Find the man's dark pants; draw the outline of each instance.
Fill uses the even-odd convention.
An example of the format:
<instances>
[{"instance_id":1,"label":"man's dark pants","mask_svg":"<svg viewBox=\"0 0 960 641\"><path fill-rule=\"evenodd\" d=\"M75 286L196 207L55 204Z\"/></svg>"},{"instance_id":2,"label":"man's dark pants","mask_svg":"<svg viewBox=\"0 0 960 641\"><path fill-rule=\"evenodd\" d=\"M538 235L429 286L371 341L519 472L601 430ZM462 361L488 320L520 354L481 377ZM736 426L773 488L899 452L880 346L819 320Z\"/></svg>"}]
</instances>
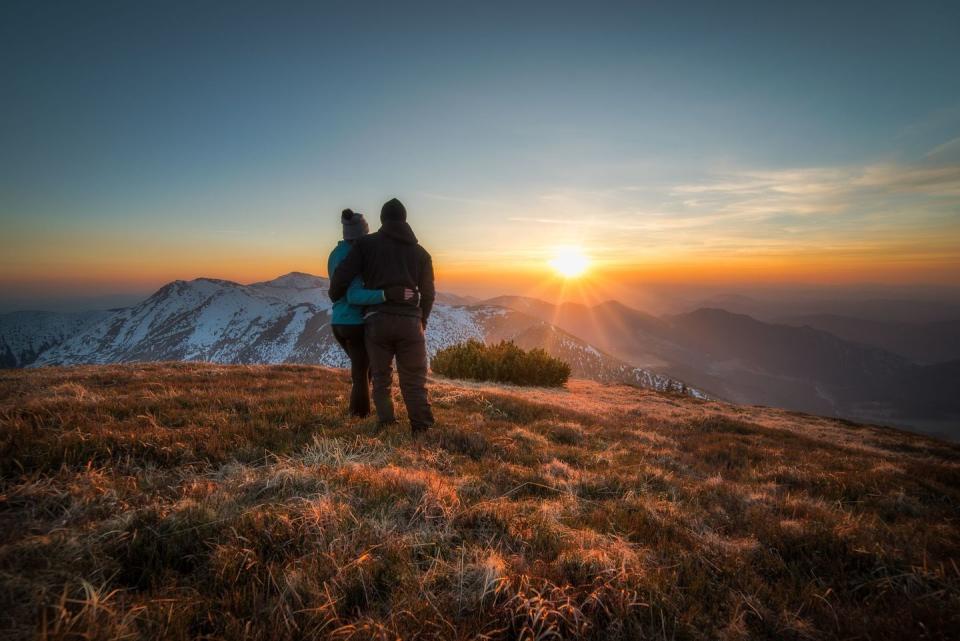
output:
<instances>
[{"instance_id":1,"label":"man's dark pants","mask_svg":"<svg viewBox=\"0 0 960 641\"><path fill-rule=\"evenodd\" d=\"M350 399L350 413L355 416L364 417L370 414L369 383L369 360L365 342L365 329L363 325L352 325L338 324L332 326L333 335L351 360L351 371L352 387Z\"/></svg>"},{"instance_id":2,"label":"man's dark pants","mask_svg":"<svg viewBox=\"0 0 960 641\"><path fill-rule=\"evenodd\" d=\"M367 317L365 321L366 342L373 382L373 396L379 420L383 424L395 421L391 390L392 376L392 361L396 358L400 389L406 406L412 429L418 431L430 427L434 422L426 391L427 357L424 333L419 317L378 312Z\"/></svg>"}]
</instances>

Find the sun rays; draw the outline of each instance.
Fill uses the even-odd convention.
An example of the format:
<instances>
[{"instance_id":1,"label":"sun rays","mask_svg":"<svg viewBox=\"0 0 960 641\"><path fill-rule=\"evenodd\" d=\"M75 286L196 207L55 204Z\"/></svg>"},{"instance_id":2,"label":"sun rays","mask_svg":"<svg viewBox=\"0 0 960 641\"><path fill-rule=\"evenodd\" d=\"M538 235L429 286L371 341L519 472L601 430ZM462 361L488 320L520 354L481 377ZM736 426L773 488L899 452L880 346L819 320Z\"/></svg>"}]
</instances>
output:
<instances>
[{"instance_id":1,"label":"sun rays","mask_svg":"<svg viewBox=\"0 0 960 641\"><path fill-rule=\"evenodd\" d=\"M553 258L549 261L549 265L561 276L568 279L577 278L583 275L587 270L590 265L590 261L584 253L579 247L571 246L558 248Z\"/></svg>"}]
</instances>

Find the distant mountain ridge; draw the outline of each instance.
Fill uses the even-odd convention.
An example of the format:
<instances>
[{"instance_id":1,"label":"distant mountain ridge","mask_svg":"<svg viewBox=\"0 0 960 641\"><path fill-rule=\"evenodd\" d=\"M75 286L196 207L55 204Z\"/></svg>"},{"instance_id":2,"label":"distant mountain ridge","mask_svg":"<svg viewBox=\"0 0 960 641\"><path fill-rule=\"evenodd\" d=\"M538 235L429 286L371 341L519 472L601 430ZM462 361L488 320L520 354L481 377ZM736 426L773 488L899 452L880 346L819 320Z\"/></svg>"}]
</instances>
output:
<instances>
[{"instance_id":1,"label":"distant mountain ridge","mask_svg":"<svg viewBox=\"0 0 960 641\"><path fill-rule=\"evenodd\" d=\"M819 328L763 321L723 309L701 308L688 313L657 317L612 300L593 306L571 303L556 305L532 298L507 295L484 301L440 294L426 334L429 353L469 338L490 342L508 339L525 348L539 347L571 364L575 377L720 398L740 403L767 405L817 414L897 425L960 438L960 358L929 366L861 340L850 340ZM0 366L11 367L166 360L205 361L220 363L305 363L344 367L347 359L331 336L327 279L295 271L272 280L246 285L214 278L171 282L140 303L120 309L79 314L24 312L0 315Z\"/></svg>"},{"instance_id":2,"label":"distant mountain ridge","mask_svg":"<svg viewBox=\"0 0 960 641\"><path fill-rule=\"evenodd\" d=\"M932 364L960 359L960 319L929 322L887 322L830 314L809 314L775 319L777 323L798 326L807 326L825 331L845 339L879 347L922 364Z\"/></svg>"},{"instance_id":3,"label":"distant mountain ridge","mask_svg":"<svg viewBox=\"0 0 960 641\"><path fill-rule=\"evenodd\" d=\"M140 303L126 308L85 314L19 313L0 316L0 353L5 367L116 363L146 361L204 361L229 364L307 363L343 367L348 361L329 330L331 304L327 297L328 279L300 272L293 272L272 280L245 285L230 281L206 278L171 282ZM451 304L473 301L462 297L440 295L426 333L429 353L469 338L485 341L513 340L525 348L540 347L570 363L575 376L599 381L626 383L650 389L684 391L692 395L705 396L701 391L666 375L628 364L579 338L530 315L500 306Z\"/></svg>"},{"instance_id":4,"label":"distant mountain ridge","mask_svg":"<svg viewBox=\"0 0 960 641\"><path fill-rule=\"evenodd\" d=\"M954 390L960 389L960 375L955 361L924 366L896 353L857 341L847 340L820 329L759 321L750 316L715 308L703 308L684 314L655 317L612 300L592 307L568 303L557 305L521 297L498 297L497 303L532 314L578 336L589 336L598 347L634 365L670 374L718 397L741 403L768 405L812 413L893 424L960 437L960 400Z\"/></svg>"},{"instance_id":5,"label":"distant mountain ridge","mask_svg":"<svg viewBox=\"0 0 960 641\"><path fill-rule=\"evenodd\" d=\"M730 312L744 314L765 322L779 322L783 319L805 316L838 316L861 319L883 323L904 324L921 324L960 319L960 291L956 291L942 300L931 294L932 298L914 299L891 297L865 298L829 298L813 297L808 294L790 298L760 298L739 294L716 295L696 302L688 302L680 311L687 312L702 308L720 308Z\"/></svg>"}]
</instances>

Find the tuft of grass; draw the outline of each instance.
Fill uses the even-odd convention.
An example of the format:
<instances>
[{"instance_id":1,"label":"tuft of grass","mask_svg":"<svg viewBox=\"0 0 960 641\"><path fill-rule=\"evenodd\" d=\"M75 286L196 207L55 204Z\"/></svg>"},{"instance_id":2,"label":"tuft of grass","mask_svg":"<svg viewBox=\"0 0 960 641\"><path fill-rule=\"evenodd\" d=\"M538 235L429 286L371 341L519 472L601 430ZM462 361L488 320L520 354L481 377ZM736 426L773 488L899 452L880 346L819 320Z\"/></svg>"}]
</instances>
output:
<instances>
[{"instance_id":1,"label":"tuft of grass","mask_svg":"<svg viewBox=\"0 0 960 641\"><path fill-rule=\"evenodd\" d=\"M540 427L545 435L553 442L561 445L578 446L584 443L586 436L583 429L579 424L570 422L544 422L534 427Z\"/></svg>"},{"instance_id":2,"label":"tuft of grass","mask_svg":"<svg viewBox=\"0 0 960 641\"><path fill-rule=\"evenodd\" d=\"M449 427L443 426L437 436L437 442L439 446L453 453L465 455L474 460L479 460L491 450L491 444L483 432L455 427Z\"/></svg>"},{"instance_id":3,"label":"tuft of grass","mask_svg":"<svg viewBox=\"0 0 960 641\"><path fill-rule=\"evenodd\" d=\"M960 447L919 436L762 408L745 408L575 380L559 390L434 381L430 384L438 425L421 438L350 418L342 404L350 383L345 372L305 366L249 367L178 363L0 371L0 637L14 639L406 639L850 639L952 638L960 625Z\"/></svg>"},{"instance_id":4,"label":"tuft of grass","mask_svg":"<svg viewBox=\"0 0 960 641\"><path fill-rule=\"evenodd\" d=\"M216 513L199 505L191 504L165 515L154 506L131 514L124 530L113 537L113 549L108 551L119 567L117 578L124 586L142 589L159 586L169 579L170 574L190 575L206 562L210 551L207 542L217 525Z\"/></svg>"}]
</instances>

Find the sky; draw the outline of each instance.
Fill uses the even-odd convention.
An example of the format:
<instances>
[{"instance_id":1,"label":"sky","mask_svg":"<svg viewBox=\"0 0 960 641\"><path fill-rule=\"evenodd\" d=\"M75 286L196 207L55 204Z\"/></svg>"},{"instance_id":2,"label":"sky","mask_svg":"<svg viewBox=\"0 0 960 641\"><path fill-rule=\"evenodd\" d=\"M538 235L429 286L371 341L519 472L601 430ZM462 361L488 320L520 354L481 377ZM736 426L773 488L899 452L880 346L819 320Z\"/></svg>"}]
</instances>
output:
<instances>
[{"instance_id":1,"label":"sky","mask_svg":"<svg viewBox=\"0 0 960 641\"><path fill-rule=\"evenodd\" d=\"M213 277L251 283L295 270L326 275L326 256L340 236L339 211L346 206L365 213L375 229L381 203L394 196L405 202L412 227L434 257L440 290L475 294L592 291L626 298L648 286L717 286L957 285L960 276L960 2L531 3L11 2L0 5L0 309L49 304L56 299L142 296L175 279ZM560 282L548 264L560 248L573 246L590 258L589 274L576 284Z\"/></svg>"}]
</instances>

